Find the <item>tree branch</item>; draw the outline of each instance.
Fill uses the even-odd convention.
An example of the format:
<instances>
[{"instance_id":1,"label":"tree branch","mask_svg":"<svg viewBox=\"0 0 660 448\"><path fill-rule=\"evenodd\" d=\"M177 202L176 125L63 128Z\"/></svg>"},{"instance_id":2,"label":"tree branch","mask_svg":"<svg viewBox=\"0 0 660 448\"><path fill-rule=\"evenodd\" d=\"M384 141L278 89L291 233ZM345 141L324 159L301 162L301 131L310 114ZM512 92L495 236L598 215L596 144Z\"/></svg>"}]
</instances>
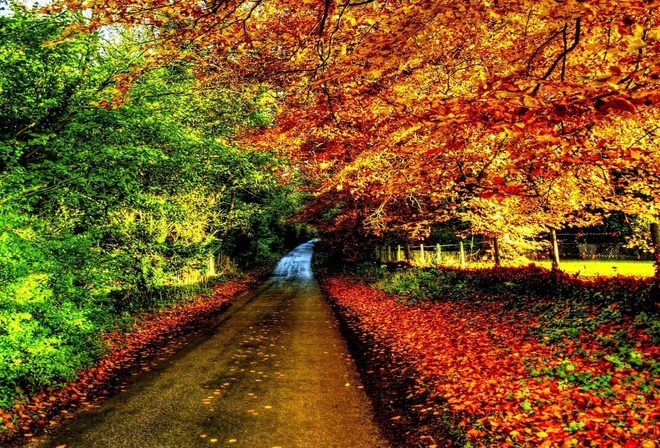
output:
<instances>
[{"instance_id":1,"label":"tree branch","mask_svg":"<svg viewBox=\"0 0 660 448\"><path fill-rule=\"evenodd\" d=\"M544 80L548 79L552 73L553 73L560 61L568 55L572 51L576 48L579 42L581 34L581 18L577 17L575 24L575 35L574 40L570 47L567 48L559 54L552 64L541 79ZM542 84L538 83L532 92L532 96L536 94Z\"/></svg>"},{"instance_id":2,"label":"tree branch","mask_svg":"<svg viewBox=\"0 0 660 448\"><path fill-rule=\"evenodd\" d=\"M349 3L341 4L338 6L344 7L348 7L359 6L371 3L372 3L376 0L365 0L357 2L353 3Z\"/></svg>"}]
</instances>

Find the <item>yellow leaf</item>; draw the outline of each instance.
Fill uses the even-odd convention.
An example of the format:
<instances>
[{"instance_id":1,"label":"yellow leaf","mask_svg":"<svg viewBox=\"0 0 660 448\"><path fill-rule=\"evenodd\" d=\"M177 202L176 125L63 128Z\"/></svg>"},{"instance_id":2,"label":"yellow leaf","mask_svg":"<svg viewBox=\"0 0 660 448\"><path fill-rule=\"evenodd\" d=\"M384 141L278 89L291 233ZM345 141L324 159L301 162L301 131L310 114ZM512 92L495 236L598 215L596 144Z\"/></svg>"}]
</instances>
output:
<instances>
[{"instance_id":1,"label":"yellow leaf","mask_svg":"<svg viewBox=\"0 0 660 448\"><path fill-rule=\"evenodd\" d=\"M632 39L631 40L628 46L628 51L630 52L634 52L644 48L648 45L647 44L641 37L636 37Z\"/></svg>"},{"instance_id":2,"label":"yellow leaf","mask_svg":"<svg viewBox=\"0 0 660 448\"><path fill-rule=\"evenodd\" d=\"M548 433L544 432L545 431L541 431L535 434L540 438L546 438L548 437Z\"/></svg>"},{"instance_id":3,"label":"yellow leaf","mask_svg":"<svg viewBox=\"0 0 660 448\"><path fill-rule=\"evenodd\" d=\"M530 96L525 96L523 100L524 105L531 108L534 107L539 107L540 105L539 101L535 98Z\"/></svg>"}]
</instances>

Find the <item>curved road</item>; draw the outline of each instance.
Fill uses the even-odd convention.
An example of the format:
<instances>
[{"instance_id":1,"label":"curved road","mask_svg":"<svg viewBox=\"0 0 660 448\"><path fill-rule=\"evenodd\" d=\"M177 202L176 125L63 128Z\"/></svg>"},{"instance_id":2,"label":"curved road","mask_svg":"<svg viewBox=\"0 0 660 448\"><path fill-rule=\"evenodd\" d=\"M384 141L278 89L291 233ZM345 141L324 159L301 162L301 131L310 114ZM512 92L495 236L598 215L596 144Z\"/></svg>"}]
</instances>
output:
<instances>
[{"instance_id":1,"label":"curved road","mask_svg":"<svg viewBox=\"0 0 660 448\"><path fill-rule=\"evenodd\" d=\"M388 447L388 443L382 439L374 422L370 402L361 387L356 369L330 309L311 274L312 241L296 248L279 263L272 278L252 294L242 296L213 322L210 335L194 340L167 361L142 376L123 393L101 402L99 408L80 413L39 445L44 448L64 445L68 448L227 447L267 448L322 447Z\"/></svg>"}]
</instances>

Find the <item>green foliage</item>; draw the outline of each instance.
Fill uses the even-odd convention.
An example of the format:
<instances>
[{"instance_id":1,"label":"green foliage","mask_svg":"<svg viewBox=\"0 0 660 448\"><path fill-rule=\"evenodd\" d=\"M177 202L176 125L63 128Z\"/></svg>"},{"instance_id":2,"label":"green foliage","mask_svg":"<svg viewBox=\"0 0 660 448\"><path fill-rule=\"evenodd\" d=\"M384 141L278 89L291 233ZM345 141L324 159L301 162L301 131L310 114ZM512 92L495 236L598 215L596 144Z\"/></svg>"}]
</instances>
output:
<instances>
[{"instance_id":1,"label":"green foliage","mask_svg":"<svg viewBox=\"0 0 660 448\"><path fill-rule=\"evenodd\" d=\"M130 314L190 298L204 289L204 284L181 284L180 277L195 279L207 271L209 257L220 254L248 263L271 260L286 249L280 241L294 227L285 221L302 199L277 181L282 161L268 153L249 152L230 144L233 133L246 126L266 126L273 120L273 92L261 87L238 93L199 85L189 65L183 61L150 70L129 84L146 56L136 50L135 36L121 30L104 44L98 35L75 35L63 40L59 35L66 26L86 19L73 13L45 16L15 7L13 15L0 17L0 408L9 406L15 397L71 380L78 370L90 365L103 349L98 332L126 321Z\"/></svg>"},{"instance_id":2,"label":"green foliage","mask_svg":"<svg viewBox=\"0 0 660 448\"><path fill-rule=\"evenodd\" d=\"M426 300L430 298L441 297L452 300L463 300L468 297L470 289L465 279L461 276L459 271L451 270L442 270L436 269L422 270L402 269L385 276L380 282L378 286L385 292L405 298L409 301L415 301Z\"/></svg>"}]
</instances>

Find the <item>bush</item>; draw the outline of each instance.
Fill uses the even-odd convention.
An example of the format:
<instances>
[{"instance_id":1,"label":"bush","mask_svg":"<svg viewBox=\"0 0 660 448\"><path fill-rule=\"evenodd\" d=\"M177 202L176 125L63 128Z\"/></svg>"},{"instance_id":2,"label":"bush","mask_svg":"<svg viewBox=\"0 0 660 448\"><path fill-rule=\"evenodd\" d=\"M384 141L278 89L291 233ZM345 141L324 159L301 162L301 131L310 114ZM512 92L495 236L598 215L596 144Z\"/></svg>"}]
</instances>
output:
<instances>
[{"instance_id":1,"label":"bush","mask_svg":"<svg viewBox=\"0 0 660 448\"><path fill-rule=\"evenodd\" d=\"M473 292L493 298L526 298L549 299L557 301L603 305L617 304L626 313L632 314L640 312L657 312L660 299L658 285L653 279L640 279L629 277L598 277L591 279L580 279L558 271L552 271L533 265L525 267L459 270L450 268L438 269L419 269L411 268L388 273L378 282L379 287L386 292L411 300L432 300L438 298L446 300L464 300L470 298Z\"/></svg>"}]
</instances>

